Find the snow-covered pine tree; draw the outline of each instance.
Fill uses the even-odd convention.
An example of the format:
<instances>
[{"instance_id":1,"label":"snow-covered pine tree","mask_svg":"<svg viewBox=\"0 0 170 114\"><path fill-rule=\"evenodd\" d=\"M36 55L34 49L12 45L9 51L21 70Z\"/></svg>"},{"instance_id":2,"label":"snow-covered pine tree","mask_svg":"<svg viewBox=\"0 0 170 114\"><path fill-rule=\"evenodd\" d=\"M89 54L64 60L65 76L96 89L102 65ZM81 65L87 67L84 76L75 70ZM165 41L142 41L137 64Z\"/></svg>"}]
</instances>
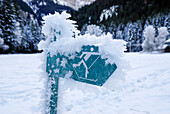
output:
<instances>
[{"instance_id":1,"label":"snow-covered pine tree","mask_svg":"<svg viewBox=\"0 0 170 114\"><path fill-rule=\"evenodd\" d=\"M143 41L143 38L142 33L143 35L142 21L139 21L135 22L130 22L125 25L122 24L120 28L118 25L118 30L116 34L118 38L120 35L118 34L120 30L121 32L122 30L121 34L121 38L127 42L128 42L127 45L127 51L130 52L138 52L142 50L142 46L141 45Z\"/></svg>"},{"instance_id":2,"label":"snow-covered pine tree","mask_svg":"<svg viewBox=\"0 0 170 114\"><path fill-rule=\"evenodd\" d=\"M0 39L0 51L3 51L4 40L1 38Z\"/></svg>"},{"instance_id":3,"label":"snow-covered pine tree","mask_svg":"<svg viewBox=\"0 0 170 114\"><path fill-rule=\"evenodd\" d=\"M85 24L82 28L80 34L83 35L84 35L87 30L87 28L88 24Z\"/></svg>"},{"instance_id":4,"label":"snow-covered pine tree","mask_svg":"<svg viewBox=\"0 0 170 114\"><path fill-rule=\"evenodd\" d=\"M23 53L24 52L31 52L31 46L33 42L32 41L33 36L32 38L31 27L31 23L30 19L26 19L25 22L24 26L22 30L22 41L21 45Z\"/></svg>"},{"instance_id":5,"label":"snow-covered pine tree","mask_svg":"<svg viewBox=\"0 0 170 114\"><path fill-rule=\"evenodd\" d=\"M125 41L128 42L127 45L127 51L132 52L132 30L133 26L132 28L132 23L128 23L124 29L123 36Z\"/></svg>"},{"instance_id":6,"label":"snow-covered pine tree","mask_svg":"<svg viewBox=\"0 0 170 114\"><path fill-rule=\"evenodd\" d=\"M3 42L9 46L9 48L8 52L12 53L19 52L32 52L36 50L37 52L38 48L37 45L41 39L41 28L38 23L36 18L29 16L29 13L22 11L18 5L17 4L15 0L1 0L0 3L1 8L0 9L0 38L1 38L5 41Z\"/></svg>"},{"instance_id":7,"label":"snow-covered pine tree","mask_svg":"<svg viewBox=\"0 0 170 114\"><path fill-rule=\"evenodd\" d=\"M0 51L1 53L4 52L9 49L9 46L4 44L4 41L1 37L0 40Z\"/></svg>"},{"instance_id":8,"label":"snow-covered pine tree","mask_svg":"<svg viewBox=\"0 0 170 114\"><path fill-rule=\"evenodd\" d=\"M164 22L164 26L167 27L168 32L170 33L170 15L166 15L165 18Z\"/></svg>"},{"instance_id":9,"label":"snow-covered pine tree","mask_svg":"<svg viewBox=\"0 0 170 114\"><path fill-rule=\"evenodd\" d=\"M163 49L163 47L166 41L166 39L169 33L166 27L161 27L159 28L158 29L158 34L159 34L155 39L156 50L159 51L159 50L162 51Z\"/></svg>"},{"instance_id":10,"label":"snow-covered pine tree","mask_svg":"<svg viewBox=\"0 0 170 114\"><path fill-rule=\"evenodd\" d=\"M96 35L97 37L102 35L103 31L98 27L100 26L94 25L88 25L87 28L86 32L84 33L92 35Z\"/></svg>"},{"instance_id":11,"label":"snow-covered pine tree","mask_svg":"<svg viewBox=\"0 0 170 114\"><path fill-rule=\"evenodd\" d=\"M32 48L32 52L39 50L38 49L38 45L37 47L38 43L42 40L41 32L41 28L38 24L38 21L36 19L32 18L31 25L31 30L32 36L33 38L31 42L33 43Z\"/></svg>"},{"instance_id":12,"label":"snow-covered pine tree","mask_svg":"<svg viewBox=\"0 0 170 114\"><path fill-rule=\"evenodd\" d=\"M102 24L100 27L100 28L103 32L105 35L107 32L107 31L106 27Z\"/></svg>"},{"instance_id":13,"label":"snow-covered pine tree","mask_svg":"<svg viewBox=\"0 0 170 114\"><path fill-rule=\"evenodd\" d=\"M148 26L151 30L151 24L154 29L154 33L152 34L156 35L152 38L146 38L145 33L147 32L145 31L144 30L144 35L145 39L142 45L144 46L145 44L145 47L142 48L145 48L146 46L147 43L150 44L150 50L143 49L143 51L163 51L163 46L168 37L166 36L170 36L169 34L170 32L170 28L169 30L170 26L170 20L169 18L170 16L165 14L159 14L156 16L152 18L150 17L149 16L145 23L145 28L148 28ZM151 45L152 43L152 47Z\"/></svg>"},{"instance_id":14,"label":"snow-covered pine tree","mask_svg":"<svg viewBox=\"0 0 170 114\"><path fill-rule=\"evenodd\" d=\"M24 25L23 24L23 12L17 4L15 0L14 1L15 12L14 12L16 16L16 20L15 27L16 27L15 32L16 36L15 41L16 41L18 45L15 45L17 49L17 52L20 52L21 49L20 48L22 44L22 29Z\"/></svg>"},{"instance_id":15,"label":"snow-covered pine tree","mask_svg":"<svg viewBox=\"0 0 170 114\"><path fill-rule=\"evenodd\" d=\"M143 38L143 29L142 24L143 22L142 21L138 21L138 27L137 25L138 30L137 35L137 40L136 45L137 43L136 51L142 51L142 43L144 39Z\"/></svg>"},{"instance_id":16,"label":"snow-covered pine tree","mask_svg":"<svg viewBox=\"0 0 170 114\"><path fill-rule=\"evenodd\" d=\"M117 27L115 23L111 23L109 27L108 28L108 32L110 32L111 33L113 38L115 39L116 37Z\"/></svg>"},{"instance_id":17,"label":"snow-covered pine tree","mask_svg":"<svg viewBox=\"0 0 170 114\"><path fill-rule=\"evenodd\" d=\"M116 39L122 39L122 31L118 30L116 33Z\"/></svg>"},{"instance_id":18,"label":"snow-covered pine tree","mask_svg":"<svg viewBox=\"0 0 170 114\"><path fill-rule=\"evenodd\" d=\"M117 28L116 35L116 39L123 39L123 32L124 24L119 24L119 26Z\"/></svg>"},{"instance_id":19,"label":"snow-covered pine tree","mask_svg":"<svg viewBox=\"0 0 170 114\"><path fill-rule=\"evenodd\" d=\"M154 51L156 47L155 42L155 30L153 26L151 25L149 25L149 26L145 28L144 33L144 37L145 39L143 43L142 44L143 52L150 52Z\"/></svg>"},{"instance_id":20,"label":"snow-covered pine tree","mask_svg":"<svg viewBox=\"0 0 170 114\"><path fill-rule=\"evenodd\" d=\"M1 19L0 24L0 38L2 38L2 26L1 23L2 25L2 20L1 20L3 17L2 13L0 13L0 21ZM2 0L0 2L0 12L2 12L2 4L3 4Z\"/></svg>"},{"instance_id":21,"label":"snow-covered pine tree","mask_svg":"<svg viewBox=\"0 0 170 114\"><path fill-rule=\"evenodd\" d=\"M141 44L142 42L142 28L141 21L137 21L137 22L132 23L132 42L131 40L132 44L132 52L137 52L142 50Z\"/></svg>"},{"instance_id":22,"label":"snow-covered pine tree","mask_svg":"<svg viewBox=\"0 0 170 114\"><path fill-rule=\"evenodd\" d=\"M41 40L42 40L41 28L38 23L37 19L36 19L31 15L27 13L25 13L25 17L23 18L21 24L22 22L21 26L22 24L21 29L22 27L21 32L21 36L22 38L20 47L20 51L23 52L29 52L29 53L38 51L38 49L37 45L40 41Z\"/></svg>"},{"instance_id":23,"label":"snow-covered pine tree","mask_svg":"<svg viewBox=\"0 0 170 114\"><path fill-rule=\"evenodd\" d=\"M0 25L2 32L1 36L4 40L4 43L8 45L10 48L9 47L9 52L15 52L16 50L15 46L16 44L15 38L16 38L15 32L16 26L15 27L16 19L15 10L16 10L14 6L16 5L14 4L13 0L1 0L1 7L0 9L1 19L0 23L1 27Z\"/></svg>"}]
</instances>

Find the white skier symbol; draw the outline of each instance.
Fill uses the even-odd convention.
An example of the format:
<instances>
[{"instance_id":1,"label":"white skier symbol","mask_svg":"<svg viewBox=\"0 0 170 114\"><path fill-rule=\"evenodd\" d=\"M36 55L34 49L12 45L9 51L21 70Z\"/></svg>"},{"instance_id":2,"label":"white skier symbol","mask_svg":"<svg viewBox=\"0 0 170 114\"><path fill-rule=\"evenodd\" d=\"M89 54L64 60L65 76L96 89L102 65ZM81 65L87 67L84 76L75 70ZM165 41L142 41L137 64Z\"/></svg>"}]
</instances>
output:
<instances>
[{"instance_id":1,"label":"white skier symbol","mask_svg":"<svg viewBox=\"0 0 170 114\"><path fill-rule=\"evenodd\" d=\"M101 55L97 52L82 52L81 56L80 57L81 61L77 64L73 64L73 67L76 73L76 75L80 77L76 71L75 68L81 65L82 64L83 64L86 70L85 73L85 77L87 80L87 76L89 72L88 71L94 64L99 58L100 56L97 57L89 67L86 65L86 61L90 58L91 55ZM93 48L91 48L91 51L93 51Z\"/></svg>"}]
</instances>

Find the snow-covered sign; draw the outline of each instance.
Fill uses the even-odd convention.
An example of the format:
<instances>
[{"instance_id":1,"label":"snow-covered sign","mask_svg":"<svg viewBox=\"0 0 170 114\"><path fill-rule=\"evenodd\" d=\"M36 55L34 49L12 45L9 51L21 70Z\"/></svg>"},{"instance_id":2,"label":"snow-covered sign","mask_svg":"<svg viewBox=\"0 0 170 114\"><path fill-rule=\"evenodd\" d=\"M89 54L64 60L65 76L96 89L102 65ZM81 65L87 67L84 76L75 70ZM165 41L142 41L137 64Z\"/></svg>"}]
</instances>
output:
<instances>
[{"instance_id":1,"label":"snow-covered sign","mask_svg":"<svg viewBox=\"0 0 170 114\"><path fill-rule=\"evenodd\" d=\"M113 75L115 71L120 71L121 67L120 62L120 58L122 54L123 44L122 40L113 40L111 34L105 35L98 37L94 35L89 35L89 34L82 36L77 35L78 31L75 28L74 22L67 19L70 16L65 12L61 14L61 15L57 13L53 15L50 15L44 18L45 24L43 27L43 31L48 38L45 43L45 51L47 59L46 62L46 71L49 77L47 86L48 84L47 90L48 88L51 94L50 97L47 101L47 105L48 111L47 113L56 113L57 111L58 88L59 82L60 77L69 79L73 79L77 81L95 85L101 86ZM119 75L120 80L122 75Z\"/></svg>"},{"instance_id":2,"label":"snow-covered sign","mask_svg":"<svg viewBox=\"0 0 170 114\"><path fill-rule=\"evenodd\" d=\"M51 101L53 101L54 102L50 102L50 109L51 107L50 113L58 112L55 110L57 106L58 89L59 81L59 77L66 78L71 78L77 81L84 82L90 84L101 86L105 83L110 76L114 73L117 68L117 65L114 63L106 63L107 58L102 59L101 55L99 52L99 47L97 46L91 45L93 46L88 45L84 45L81 50L80 52L75 52L74 54L66 56L63 53L63 55L60 53L56 53L56 55L51 55L49 52L47 58L46 70L49 76L49 81L52 82L51 85L51 90L53 94L51 97Z\"/></svg>"},{"instance_id":3,"label":"snow-covered sign","mask_svg":"<svg viewBox=\"0 0 170 114\"><path fill-rule=\"evenodd\" d=\"M86 45L88 46L83 46L81 51L79 52L77 52L73 55L71 56L74 56L73 60L70 56L66 56L62 55L59 53L53 56L49 55L51 54L49 53L47 61L47 71L49 74L50 75L56 77L71 78L77 81L84 82L90 84L99 85L97 86L102 86L106 81L113 73L117 68L117 66L115 63L111 64L106 64L106 60L108 59L102 59L97 46L92 46ZM69 73L69 77L68 75Z\"/></svg>"}]
</instances>

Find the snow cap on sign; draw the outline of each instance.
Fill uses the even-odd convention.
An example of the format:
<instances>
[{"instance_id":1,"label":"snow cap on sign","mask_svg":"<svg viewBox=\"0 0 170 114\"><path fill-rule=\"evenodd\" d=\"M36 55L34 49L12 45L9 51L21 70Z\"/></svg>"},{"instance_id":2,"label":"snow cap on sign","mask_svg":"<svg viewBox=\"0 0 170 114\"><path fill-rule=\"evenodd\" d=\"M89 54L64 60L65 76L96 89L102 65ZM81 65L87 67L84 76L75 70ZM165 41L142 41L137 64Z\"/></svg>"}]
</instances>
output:
<instances>
[{"instance_id":1,"label":"snow cap on sign","mask_svg":"<svg viewBox=\"0 0 170 114\"><path fill-rule=\"evenodd\" d=\"M56 13L52 15L53 14L49 14L48 16L43 17L44 23L43 28L42 26L42 31L45 35L49 37L51 36L53 39L52 35L53 36L55 35L56 37L56 33L57 35L58 33L57 38L71 38L78 33L78 30L76 28L75 21L70 20L67 18L71 17L71 15L65 12L62 12L60 15L58 12L54 12Z\"/></svg>"}]
</instances>

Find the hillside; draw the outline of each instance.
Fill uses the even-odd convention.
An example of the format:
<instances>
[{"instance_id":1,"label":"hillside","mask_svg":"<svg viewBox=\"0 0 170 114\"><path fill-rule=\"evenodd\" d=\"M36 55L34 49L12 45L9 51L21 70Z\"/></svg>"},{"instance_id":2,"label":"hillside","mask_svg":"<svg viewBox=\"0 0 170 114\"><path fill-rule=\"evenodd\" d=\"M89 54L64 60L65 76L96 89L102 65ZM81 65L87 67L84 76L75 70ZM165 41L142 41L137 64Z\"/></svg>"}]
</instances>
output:
<instances>
[{"instance_id":1,"label":"hillside","mask_svg":"<svg viewBox=\"0 0 170 114\"><path fill-rule=\"evenodd\" d=\"M107 26L109 26L112 22L118 25L119 24L123 23L125 24L129 22L134 22L138 20L147 20L145 19L149 16L152 16L159 13L169 11L170 7L170 2L169 4L168 0L160 0L162 1L156 0L105 0L105 2L102 1L104 0L96 0L96 1L89 5L87 5L81 8L77 11L73 11L71 12L72 16L72 19L77 21L79 26L79 29L81 29L83 25L88 24L103 24ZM118 14L119 15L114 15L106 20L107 19L103 19L103 22L100 23L100 15L102 14L103 10L108 9L113 6L114 6L116 5L118 6L116 10L116 11ZM89 21L89 17L91 17L90 19ZM104 16L103 18L105 18Z\"/></svg>"},{"instance_id":2,"label":"hillside","mask_svg":"<svg viewBox=\"0 0 170 114\"><path fill-rule=\"evenodd\" d=\"M108 33L109 31L112 35L114 39L124 39L127 43L128 41L127 47L127 51L138 52L142 50L142 46L141 45L144 40L143 33L144 29L149 25L153 25L155 29L156 33L155 36L158 36L158 28L161 27L167 27L167 28L170 34L169 23L170 13L170 3L166 0L113 0L105 0L105 2L102 1L104 0L96 0L96 1L89 5L87 5L81 8L77 11L71 11L71 15L72 15L71 19L76 21L78 25L78 29L81 30L81 34L84 34L87 29L87 26L93 24L100 26L100 29L104 30L103 31L103 33Z\"/></svg>"},{"instance_id":3,"label":"hillside","mask_svg":"<svg viewBox=\"0 0 170 114\"><path fill-rule=\"evenodd\" d=\"M42 17L45 15L50 14L48 13L54 14L55 10L57 12L61 12L65 11L70 12L70 10L74 10L72 8L68 6L62 5L59 4L58 1L54 0L30 0L28 1L24 0L33 10L37 17L39 21L42 21Z\"/></svg>"},{"instance_id":4,"label":"hillside","mask_svg":"<svg viewBox=\"0 0 170 114\"><path fill-rule=\"evenodd\" d=\"M19 0L11 0L5 1L7 0L1 0L0 5L0 53L32 53L39 52L38 49L37 44L38 44L40 40L44 39L44 35L41 32L42 21L42 17L50 13L68 11L66 12L70 12L70 10L74 10L70 7L61 5L54 1L48 0L31 0L27 1Z\"/></svg>"},{"instance_id":5,"label":"hillside","mask_svg":"<svg viewBox=\"0 0 170 114\"><path fill-rule=\"evenodd\" d=\"M41 35L41 30L40 23L38 23L38 20L36 15L33 11L26 3L21 0L11 0L5 1L7 0L1 0L0 5L0 39L2 43L1 45L5 45L5 48L1 47L0 48L0 53L29 53L38 52L38 48L37 45L43 38Z\"/></svg>"},{"instance_id":6,"label":"hillside","mask_svg":"<svg viewBox=\"0 0 170 114\"><path fill-rule=\"evenodd\" d=\"M58 3L64 5L72 7L74 9L78 10L80 8L85 5L88 5L95 1L96 0L58 0Z\"/></svg>"}]
</instances>

